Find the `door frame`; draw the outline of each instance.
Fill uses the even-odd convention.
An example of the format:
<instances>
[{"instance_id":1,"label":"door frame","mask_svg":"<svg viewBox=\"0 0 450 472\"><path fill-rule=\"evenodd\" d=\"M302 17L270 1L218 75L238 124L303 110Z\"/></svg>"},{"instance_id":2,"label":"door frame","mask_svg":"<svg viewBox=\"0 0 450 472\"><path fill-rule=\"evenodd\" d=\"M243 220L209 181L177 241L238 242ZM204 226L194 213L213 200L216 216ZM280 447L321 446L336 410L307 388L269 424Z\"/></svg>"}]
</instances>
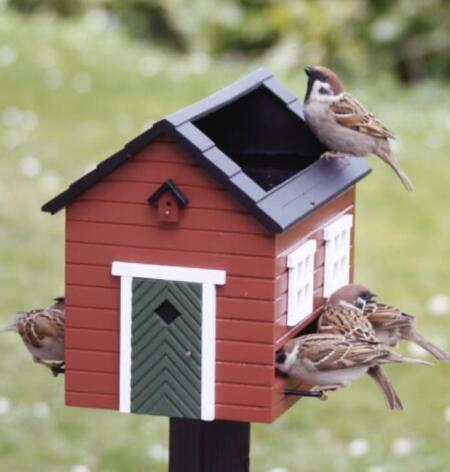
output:
<instances>
[{"instance_id":1,"label":"door frame","mask_svg":"<svg viewBox=\"0 0 450 472\"><path fill-rule=\"evenodd\" d=\"M226 280L226 271L209 269L159 265L113 261L112 266L112 276L120 276L120 364L119 375L120 379L119 398L119 411L129 413L131 409L131 333L132 311L132 281L133 277L179 282L198 283L202 285L201 367L201 419L208 421L215 420L215 381L216 359L216 285L224 285Z\"/></svg>"}]
</instances>

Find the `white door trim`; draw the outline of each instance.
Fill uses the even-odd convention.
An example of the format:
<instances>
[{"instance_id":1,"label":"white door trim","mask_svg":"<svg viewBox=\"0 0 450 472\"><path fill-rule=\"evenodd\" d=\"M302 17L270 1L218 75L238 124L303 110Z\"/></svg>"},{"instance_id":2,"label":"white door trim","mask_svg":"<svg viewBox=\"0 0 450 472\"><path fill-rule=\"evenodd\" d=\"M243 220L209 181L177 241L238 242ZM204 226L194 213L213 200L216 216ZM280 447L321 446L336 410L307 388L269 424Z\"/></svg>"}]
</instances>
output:
<instances>
[{"instance_id":1,"label":"white door trim","mask_svg":"<svg viewBox=\"0 0 450 472\"><path fill-rule=\"evenodd\" d=\"M216 289L215 285L224 285L226 278L226 272L222 270L216 270L134 263L114 261L112 265L112 275L121 276L120 291L120 366L119 411L129 413L131 409L131 332L132 310L132 277L196 283L202 284L202 341L201 420L215 420L215 381L216 359Z\"/></svg>"}]
</instances>

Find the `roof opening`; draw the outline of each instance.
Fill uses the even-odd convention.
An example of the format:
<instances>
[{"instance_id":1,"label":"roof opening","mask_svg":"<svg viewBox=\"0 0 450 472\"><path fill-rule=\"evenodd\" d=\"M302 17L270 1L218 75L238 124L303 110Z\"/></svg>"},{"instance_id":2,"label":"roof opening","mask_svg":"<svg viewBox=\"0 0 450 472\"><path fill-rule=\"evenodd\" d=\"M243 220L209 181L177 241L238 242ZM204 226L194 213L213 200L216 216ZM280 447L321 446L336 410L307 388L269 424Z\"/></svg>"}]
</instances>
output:
<instances>
[{"instance_id":1,"label":"roof opening","mask_svg":"<svg viewBox=\"0 0 450 472\"><path fill-rule=\"evenodd\" d=\"M289 110L286 105L263 85L255 90L224 107L195 121L194 124L204 133L213 140L222 151L242 168L246 174L266 191L272 189L309 166L317 160L324 149L311 132L305 123Z\"/></svg>"}]
</instances>

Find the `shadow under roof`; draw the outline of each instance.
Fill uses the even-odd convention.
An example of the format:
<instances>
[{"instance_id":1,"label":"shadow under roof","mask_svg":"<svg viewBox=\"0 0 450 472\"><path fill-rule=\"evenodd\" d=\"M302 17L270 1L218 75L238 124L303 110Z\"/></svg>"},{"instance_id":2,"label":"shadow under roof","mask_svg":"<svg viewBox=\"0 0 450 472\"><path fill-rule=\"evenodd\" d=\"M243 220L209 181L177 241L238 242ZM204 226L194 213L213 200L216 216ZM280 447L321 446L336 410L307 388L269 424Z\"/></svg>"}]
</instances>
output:
<instances>
[{"instance_id":1,"label":"shadow under roof","mask_svg":"<svg viewBox=\"0 0 450 472\"><path fill-rule=\"evenodd\" d=\"M44 205L42 211L55 213L72 201L149 144L157 137L163 134L171 136L193 158L247 208L249 212L271 232L278 233L284 231L353 185L370 172L370 168L362 159L349 157L344 164L338 162L318 160L324 149L303 121L302 103L266 69L259 69L210 96L167 117L130 142L120 151L101 163L92 171L70 185L68 189Z\"/></svg>"}]
</instances>

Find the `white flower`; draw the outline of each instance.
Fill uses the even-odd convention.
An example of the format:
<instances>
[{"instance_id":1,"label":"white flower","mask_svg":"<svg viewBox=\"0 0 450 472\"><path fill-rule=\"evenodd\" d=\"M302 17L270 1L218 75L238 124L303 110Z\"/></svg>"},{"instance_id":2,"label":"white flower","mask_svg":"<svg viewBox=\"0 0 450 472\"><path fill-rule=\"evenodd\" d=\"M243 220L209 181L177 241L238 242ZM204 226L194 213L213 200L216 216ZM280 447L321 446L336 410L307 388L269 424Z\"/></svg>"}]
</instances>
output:
<instances>
[{"instance_id":1,"label":"white flower","mask_svg":"<svg viewBox=\"0 0 450 472\"><path fill-rule=\"evenodd\" d=\"M436 316L442 316L448 314L450 311L450 296L443 294L436 294L429 299L428 304L428 309L430 313Z\"/></svg>"},{"instance_id":2,"label":"white flower","mask_svg":"<svg viewBox=\"0 0 450 472\"><path fill-rule=\"evenodd\" d=\"M148 77L152 77L156 75L161 72L164 66L162 59L156 55L149 55L142 58L139 62L138 68L139 72L142 76Z\"/></svg>"},{"instance_id":3,"label":"white flower","mask_svg":"<svg viewBox=\"0 0 450 472\"><path fill-rule=\"evenodd\" d=\"M59 175L55 172L51 171L46 173L42 176L40 180L41 184L44 189L53 191L58 189L58 188L60 184L60 179Z\"/></svg>"},{"instance_id":4,"label":"white flower","mask_svg":"<svg viewBox=\"0 0 450 472\"><path fill-rule=\"evenodd\" d=\"M288 469L281 467L276 467L271 469L267 472L288 472Z\"/></svg>"},{"instance_id":5,"label":"white flower","mask_svg":"<svg viewBox=\"0 0 450 472\"><path fill-rule=\"evenodd\" d=\"M158 462L168 462L169 453L167 448L160 444L154 444L149 446L147 451L149 456L149 457Z\"/></svg>"},{"instance_id":6,"label":"white flower","mask_svg":"<svg viewBox=\"0 0 450 472\"><path fill-rule=\"evenodd\" d=\"M32 156L27 156L23 158L22 158L20 162L20 169L23 175L28 176L26 177L31 177L35 176L39 174L41 170L41 166L40 162L36 157Z\"/></svg>"},{"instance_id":7,"label":"white flower","mask_svg":"<svg viewBox=\"0 0 450 472\"><path fill-rule=\"evenodd\" d=\"M29 131L35 128L39 123L39 119L37 115L33 111L29 110L25 110L22 114L22 118L21 123L24 129L25 129Z\"/></svg>"},{"instance_id":8,"label":"white flower","mask_svg":"<svg viewBox=\"0 0 450 472\"><path fill-rule=\"evenodd\" d=\"M0 67L7 67L11 65L15 62L17 58L17 54L15 49L12 46L8 45L2 45L4 46L0 46Z\"/></svg>"},{"instance_id":9,"label":"white flower","mask_svg":"<svg viewBox=\"0 0 450 472\"><path fill-rule=\"evenodd\" d=\"M364 439L356 439L351 442L350 443L348 447L348 451L350 455L357 457L365 455L369 450L369 446L368 442Z\"/></svg>"},{"instance_id":10,"label":"white flower","mask_svg":"<svg viewBox=\"0 0 450 472\"><path fill-rule=\"evenodd\" d=\"M447 407L444 411L444 417L445 421L450 422L450 407Z\"/></svg>"},{"instance_id":11,"label":"white flower","mask_svg":"<svg viewBox=\"0 0 450 472\"><path fill-rule=\"evenodd\" d=\"M89 93L92 88L92 81L91 77L88 73L84 72L75 75L72 81L72 85L75 91L79 93Z\"/></svg>"},{"instance_id":12,"label":"white flower","mask_svg":"<svg viewBox=\"0 0 450 472\"><path fill-rule=\"evenodd\" d=\"M53 90L58 88L61 86L63 79L63 73L58 69L55 68L47 70L46 71L44 75L44 83L46 87Z\"/></svg>"},{"instance_id":13,"label":"white flower","mask_svg":"<svg viewBox=\"0 0 450 472\"><path fill-rule=\"evenodd\" d=\"M382 466L380 466L376 465L378 466L373 466L368 469L368 472L385 472L386 468Z\"/></svg>"},{"instance_id":14,"label":"white flower","mask_svg":"<svg viewBox=\"0 0 450 472\"><path fill-rule=\"evenodd\" d=\"M9 399L5 397L0 397L0 416L4 415L8 413L11 407L11 404Z\"/></svg>"},{"instance_id":15,"label":"white flower","mask_svg":"<svg viewBox=\"0 0 450 472\"><path fill-rule=\"evenodd\" d=\"M411 439L404 437L399 437L393 442L392 446L392 450L393 454L399 457L401 457L406 456L411 454L414 448L414 444Z\"/></svg>"},{"instance_id":16,"label":"white flower","mask_svg":"<svg viewBox=\"0 0 450 472\"><path fill-rule=\"evenodd\" d=\"M33 414L38 418L46 418L50 415L50 410L47 404L43 402L37 402L33 407Z\"/></svg>"},{"instance_id":17,"label":"white flower","mask_svg":"<svg viewBox=\"0 0 450 472\"><path fill-rule=\"evenodd\" d=\"M71 467L70 472L90 472L90 469L85 465L80 464L76 464Z\"/></svg>"},{"instance_id":18,"label":"white flower","mask_svg":"<svg viewBox=\"0 0 450 472\"><path fill-rule=\"evenodd\" d=\"M22 118L22 113L20 109L14 106L8 106L3 109L2 114L2 121L5 126L11 127L15 126L19 124Z\"/></svg>"}]
</instances>

